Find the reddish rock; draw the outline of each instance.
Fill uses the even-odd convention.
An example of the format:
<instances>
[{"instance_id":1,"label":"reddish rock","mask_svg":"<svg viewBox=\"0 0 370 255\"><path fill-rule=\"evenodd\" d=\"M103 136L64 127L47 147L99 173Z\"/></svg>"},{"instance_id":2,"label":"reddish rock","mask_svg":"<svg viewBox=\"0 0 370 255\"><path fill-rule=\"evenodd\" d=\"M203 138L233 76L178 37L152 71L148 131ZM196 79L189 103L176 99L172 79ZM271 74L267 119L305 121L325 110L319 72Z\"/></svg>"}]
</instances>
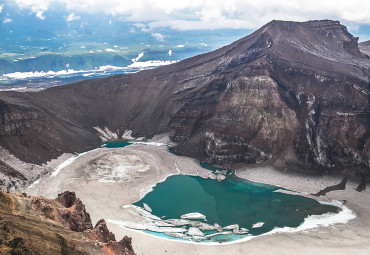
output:
<instances>
[{"instance_id":1,"label":"reddish rock","mask_svg":"<svg viewBox=\"0 0 370 255\"><path fill-rule=\"evenodd\" d=\"M78 254L101 255L99 254L114 255L134 255L131 242L131 238L125 237L119 242L116 241L113 233L109 231L104 220L99 220L94 229L82 203L73 192L65 192L59 195L57 199L49 199L41 197L30 197L19 194L9 194L0 191L0 254ZM70 230L79 231L74 232Z\"/></svg>"},{"instance_id":2,"label":"reddish rock","mask_svg":"<svg viewBox=\"0 0 370 255\"><path fill-rule=\"evenodd\" d=\"M58 195L57 201L62 204L66 208L59 208L58 211L59 217L63 219L63 221L68 223L70 229L74 231L82 232L88 229L92 229L92 225L90 215L86 211L84 204L82 203L80 199L76 198L76 194L73 192L66 191L63 193Z\"/></svg>"},{"instance_id":3,"label":"reddish rock","mask_svg":"<svg viewBox=\"0 0 370 255\"><path fill-rule=\"evenodd\" d=\"M77 199L75 192L72 192L66 191L58 195L58 197L56 199L60 204L67 208L71 208L69 207L73 206Z\"/></svg>"},{"instance_id":4,"label":"reddish rock","mask_svg":"<svg viewBox=\"0 0 370 255\"><path fill-rule=\"evenodd\" d=\"M77 195L73 192L66 191L58 195L58 198L54 199L48 199L41 197L32 197L33 207L39 214L46 218L60 223L72 230L78 232L84 232L84 235L87 239L95 242L95 246L102 248L103 254L118 255L133 255L135 254L132 247L131 238L125 236L121 241L117 242L115 236L108 228L104 219L99 220L93 228L90 216L86 211L84 204L75 196ZM72 245L68 245L69 248Z\"/></svg>"},{"instance_id":5,"label":"reddish rock","mask_svg":"<svg viewBox=\"0 0 370 255\"><path fill-rule=\"evenodd\" d=\"M132 246L132 238L125 236L124 236L122 240L118 242L110 242L104 245L102 248L106 255L107 254L126 255L135 255L135 253Z\"/></svg>"},{"instance_id":6,"label":"reddish rock","mask_svg":"<svg viewBox=\"0 0 370 255\"><path fill-rule=\"evenodd\" d=\"M132 253L129 254L134 254L134 251L132 245L132 238L128 237L129 236L124 236L121 241L117 242L128 251Z\"/></svg>"},{"instance_id":7,"label":"reddish rock","mask_svg":"<svg viewBox=\"0 0 370 255\"><path fill-rule=\"evenodd\" d=\"M67 226L70 230L81 232L93 228L92 225L90 215L86 211L84 204L77 198L75 193L67 191L58 195L57 199L53 200L40 197L33 197L33 205L36 210L42 215L47 218L57 221Z\"/></svg>"},{"instance_id":8,"label":"reddish rock","mask_svg":"<svg viewBox=\"0 0 370 255\"><path fill-rule=\"evenodd\" d=\"M112 232L110 232L108 228L104 219L102 219L97 222L95 227L94 227L93 231L90 231L90 235L93 236L94 239L104 243L108 243L112 241L116 241L115 236Z\"/></svg>"}]
</instances>

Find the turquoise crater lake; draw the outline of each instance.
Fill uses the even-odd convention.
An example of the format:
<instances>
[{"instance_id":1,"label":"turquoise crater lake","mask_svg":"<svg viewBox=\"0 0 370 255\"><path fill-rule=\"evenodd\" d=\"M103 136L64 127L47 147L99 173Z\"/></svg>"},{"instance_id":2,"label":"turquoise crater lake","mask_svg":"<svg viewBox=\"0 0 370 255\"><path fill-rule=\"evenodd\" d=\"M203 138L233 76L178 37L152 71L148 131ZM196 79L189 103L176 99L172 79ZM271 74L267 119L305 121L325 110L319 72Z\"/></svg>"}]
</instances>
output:
<instances>
[{"instance_id":1,"label":"turquoise crater lake","mask_svg":"<svg viewBox=\"0 0 370 255\"><path fill-rule=\"evenodd\" d=\"M168 177L165 181L156 185L152 191L134 205L145 209L144 203L149 206L152 214L162 219L156 223L168 225L168 220L176 219L180 220L183 215L191 213L199 213L206 216L206 221L198 219L188 220L183 224L173 226L176 233L171 232L171 227L167 228L168 232L162 230L158 231L143 230L144 232L163 237L182 240L225 243L263 234L269 232L274 229L287 227L296 228L300 226L306 218L312 215L322 215L326 213L336 213L341 209L335 206L320 203L313 199L298 195L276 192L280 190L285 190L275 186L248 181L233 175L233 170L215 168L201 161L202 167L217 174L225 175L225 179L220 182L213 179L205 179L197 176L177 175ZM219 224L218 230L201 230L202 237L189 235L189 229L197 225L197 223L210 225ZM108 148L120 148L135 144L135 140L117 140L103 143L102 146ZM237 230L248 229L248 233L236 233L227 226L238 224ZM181 232L176 232L180 228L185 230Z\"/></svg>"},{"instance_id":2,"label":"turquoise crater lake","mask_svg":"<svg viewBox=\"0 0 370 255\"><path fill-rule=\"evenodd\" d=\"M143 203L147 204L152 210L153 215L166 219L180 219L182 215L195 212L200 213L206 216L207 221L200 221L209 224L218 224L222 227L238 224L240 228L245 228L249 230L249 234L237 234L217 235L201 240L207 242L226 242L233 241L244 238L249 235L259 235L270 231L275 228L292 227L297 227L303 223L304 219L311 215L320 215L329 212L337 212L338 208L334 206L321 204L316 200L301 196L277 192L278 187L248 181L235 176L231 176L220 182L210 179L204 179L199 177L180 175L168 177L163 183L157 184L152 191L134 205L143 207ZM152 234L173 238L161 233L146 231ZM204 231L205 236L218 232L214 229L213 231ZM260 227L252 228L255 224L260 222L264 224Z\"/></svg>"}]
</instances>

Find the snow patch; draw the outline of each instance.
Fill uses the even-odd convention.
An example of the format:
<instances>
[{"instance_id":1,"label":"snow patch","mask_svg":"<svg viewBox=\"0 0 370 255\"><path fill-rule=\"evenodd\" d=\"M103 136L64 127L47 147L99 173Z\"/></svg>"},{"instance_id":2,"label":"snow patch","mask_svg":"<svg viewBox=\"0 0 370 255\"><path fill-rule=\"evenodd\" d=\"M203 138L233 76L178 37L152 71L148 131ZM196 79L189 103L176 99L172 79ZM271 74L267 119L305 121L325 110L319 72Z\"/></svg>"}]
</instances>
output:
<instances>
[{"instance_id":1,"label":"snow patch","mask_svg":"<svg viewBox=\"0 0 370 255\"><path fill-rule=\"evenodd\" d=\"M165 61L157 60L150 60L152 61L139 62L135 62L128 66L130 68L147 68L161 66L167 65L178 62L179 61L173 61L169 60Z\"/></svg>"},{"instance_id":2,"label":"snow patch","mask_svg":"<svg viewBox=\"0 0 370 255\"><path fill-rule=\"evenodd\" d=\"M105 126L103 129L97 126L98 127L93 127L95 130L99 132L100 136L100 137L102 140L103 141L115 139L118 139L118 135L110 130L110 129Z\"/></svg>"},{"instance_id":3,"label":"snow patch","mask_svg":"<svg viewBox=\"0 0 370 255\"><path fill-rule=\"evenodd\" d=\"M55 178L63 168L64 168L72 163L78 158L88 153L96 150L99 149L98 147L97 149L95 149L75 155L71 157L62 163L63 164L58 165L52 173L51 175L51 179Z\"/></svg>"},{"instance_id":4,"label":"snow patch","mask_svg":"<svg viewBox=\"0 0 370 255\"><path fill-rule=\"evenodd\" d=\"M25 87L17 87L19 88L14 88L4 89L0 89L0 91L10 91L25 90L29 88Z\"/></svg>"},{"instance_id":5,"label":"snow patch","mask_svg":"<svg viewBox=\"0 0 370 255\"><path fill-rule=\"evenodd\" d=\"M272 234L282 232L288 232L292 233L302 231L313 229L319 227L326 227L337 224L343 224L347 223L351 220L355 219L357 217L355 213L347 207L337 200L334 200L330 202L326 202L320 201L321 204L328 205L332 205L341 208L341 211L337 213L327 213L320 215L311 215L307 217L301 225L296 228L287 227L281 228L276 228L265 234Z\"/></svg>"},{"instance_id":6,"label":"snow patch","mask_svg":"<svg viewBox=\"0 0 370 255\"><path fill-rule=\"evenodd\" d=\"M28 187L27 189L33 189L39 182L40 184L40 182L42 179L42 177L40 178L35 181L29 186Z\"/></svg>"},{"instance_id":7,"label":"snow patch","mask_svg":"<svg viewBox=\"0 0 370 255\"><path fill-rule=\"evenodd\" d=\"M138 53L140 54L135 58L132 59L132 62L136 62L141 58L144 56L144 52L140 52L142 53Z\"/></svg>"},{"instance_id":8,"label":"snow patch","mask_svg":"<svg viewBox=\"0 0 370 255\"><path fill-rule=\"evenodd\" d=\"M69 70L64 70L53 72L55 71L50 71L46 72L42 71L28 72L17 72L5 74L2 76L13 79L18 79L35 78L42 77L49 78L53 78L57 75L65 75L74 74L82 71L78 71L71 69L67 69Z\"/></svg>"},{"instance_id":9,"label":"snow patch","mask_svg":"<svg viewBox=\"0 0 370 255\"><path fill-rule=\"evenodd\" d=\"M134 144L138 144L149 145L160 147L163 147L168 148L169 146L168 144L156 142L147 142L139 141L135 141Z\"/></svg>"},{"instance_id":10,"label":"snow patch","mask_svg":"<svg viewBox=\"0 0 370 255\"><path fill-rule=\"evenodd\" d=\"M132 134L132 130L125 130L125 131L121 137L122 139L126 139L131 140L136 139L130 134Z\"/></svg>"}]
</instances>

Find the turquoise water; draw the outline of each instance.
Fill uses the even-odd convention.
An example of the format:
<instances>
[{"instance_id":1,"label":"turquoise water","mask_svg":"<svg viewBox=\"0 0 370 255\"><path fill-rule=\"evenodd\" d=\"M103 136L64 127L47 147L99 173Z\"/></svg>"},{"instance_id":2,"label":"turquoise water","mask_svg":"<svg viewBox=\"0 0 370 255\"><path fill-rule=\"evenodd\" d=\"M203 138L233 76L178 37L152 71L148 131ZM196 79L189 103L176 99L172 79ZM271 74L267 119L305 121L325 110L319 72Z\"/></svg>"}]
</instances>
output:
<instances>
[{"instance_id":1,"label":"turquoise water","mask_svg":"<svg viewBox=\"0 0 370 255\"><path fill-rule=\"evenodd\" d=\"M329 212L335 212L339 209L333 206L323 205L315 200L301 196L274 192L278 187L252 182L233 176L228 178L222 182L198 177L178 175L167 178L165 182L157 184L152 192L148 193L143 199L133 204L142 207L144 202L149 205L153 211L152 213L159 217L165 216L165 219L179 219L181 215L193 212L197 212L201 213L207 217L207 223L212 224L217 223L223 227L234 224L239 224L239 226L249 229L249 233L253 235L259 235L270 231L276 227L297 227L310 215L319 215ZM234 234L225 236L224 235L212 237L211 241L223 242L236 240L247 236ZM263 226L259 228L252 228L253 224L258 222L264 222ZM165 234L152 233L158 235L162 236ZM205 231L205 234L213 233Z\"/></svg>"},{"instance_id":2,"label":"turquoise water","mask_svg":"<svg viewBox=\"0 0 370 255\"><path fill-rule=\"evenodd\" d=\"M320 204L318 201L308 198L302 196L275 192L279 187L249 181L232 175L233 171L214 167L204 162L200 162L202 167L211 171L226 174L227 178L222 183L215 180L192 176L180 175L168 177L163 183L158 183L152 191L133 205L143 207L143 203L148 204L151 209L153 214L164 219L180 219L182 215L189 213L197 212L206 216L208 225L216 223L223 227L235 224L238 224L240 228L248 228L249 234L254 236L269 232L275 228L292 227L297 227L303 223L304 219L311 215L319 215L329 212L337 212L338 208L333 206ZM227 242L245 238L247 234L230 234L228 235L219 235L208 238L205 242ZM106 148L118 148L125 147L134 143L136 141L124 140L118 140L102 143ZM182 239L168 236L164 233L159 233L146 230L144 232L171 239ZM257 222L264 222L263 226L258 228L251 228ZM204 231L204 235L216 233L218 231Z\"/></svg>"},{"instance_id":3,"label":"turquoise water","mask_svg":"<svg viewBox=\"0 0 370 255\"><path fill-rule=\"evenodd\" d=\"M118 148L125 147L132 144L132 142L128 140L115 140L113 141L109 141L105 142L100 146L103 146L107 148Z\"/></svg>"}]
</instances>

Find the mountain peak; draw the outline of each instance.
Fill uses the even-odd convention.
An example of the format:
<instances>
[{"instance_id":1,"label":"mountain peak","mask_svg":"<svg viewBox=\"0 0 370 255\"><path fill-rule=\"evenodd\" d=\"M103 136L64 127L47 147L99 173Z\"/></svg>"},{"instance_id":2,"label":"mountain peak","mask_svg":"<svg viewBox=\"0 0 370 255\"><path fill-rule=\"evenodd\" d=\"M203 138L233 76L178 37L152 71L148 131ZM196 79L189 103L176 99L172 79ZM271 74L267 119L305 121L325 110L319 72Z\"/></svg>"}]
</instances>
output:
<instances>
[{"instance_id":1,"label":"mountain peak","mask_svg":"<svg viewBox=\"0 0 370 255\"><path fill-rule=\"evenodd\" d=\"M303 26L301 27L321 28L329 29L336 28L341 28L347 30L347 28L338 21L326 19L322 20L313 20L301 22L297 21L295 21L273 20L269 22L261 28L268 27L269 27L289 28Z\"/></svg>"},{"instance_id":2,"label":"mountain peak","mask_svg":"<svg viewBox=\"0 0 370 255\"><path fill-rule=\"evenodd\" d=\"M150 137L155 134L170 132L172 140L178 142L177 150L184 155L198 158L217 165L225 165L237 162L254 163L274 158L279 166L289 163L327 167L340 166L369 167L370 143L368 127L369 113L369 101L370 61L359 50L357 41L339 21L323 20L303 22L272 21L253 33L215 51L193 57L168 66L136 73L85 81L75 84L57 87L34 93L0 93L0 116L5 116L0 124L1 144L22 159L39 163L68 151L83 151L87 147L99 144L99 137L94 127L108 128L117 131L119 137L126 130L133 130L132 135L139 137Z\"/></svg>"},{"instance_id":3,"label":"mountain peak","mask_svg":"<svg viewBox=\"0 0 370 255\"><path fill-rule=\"evenodd\" d=\"M339 21L327 20L315 20L303 22L297 22L273 20L259 30L263 33L269 33L274 42L278 41L282 43L287 44L292 47L298 47L312 51L316 51L321 48L328 52L333 50L340 51L344 50L355 57L365 57L361 53L358 47L358 38L349 33L346 26L342 25ZM326 46L330 45L330 47Z\"/></svg>"}]
</instances>

